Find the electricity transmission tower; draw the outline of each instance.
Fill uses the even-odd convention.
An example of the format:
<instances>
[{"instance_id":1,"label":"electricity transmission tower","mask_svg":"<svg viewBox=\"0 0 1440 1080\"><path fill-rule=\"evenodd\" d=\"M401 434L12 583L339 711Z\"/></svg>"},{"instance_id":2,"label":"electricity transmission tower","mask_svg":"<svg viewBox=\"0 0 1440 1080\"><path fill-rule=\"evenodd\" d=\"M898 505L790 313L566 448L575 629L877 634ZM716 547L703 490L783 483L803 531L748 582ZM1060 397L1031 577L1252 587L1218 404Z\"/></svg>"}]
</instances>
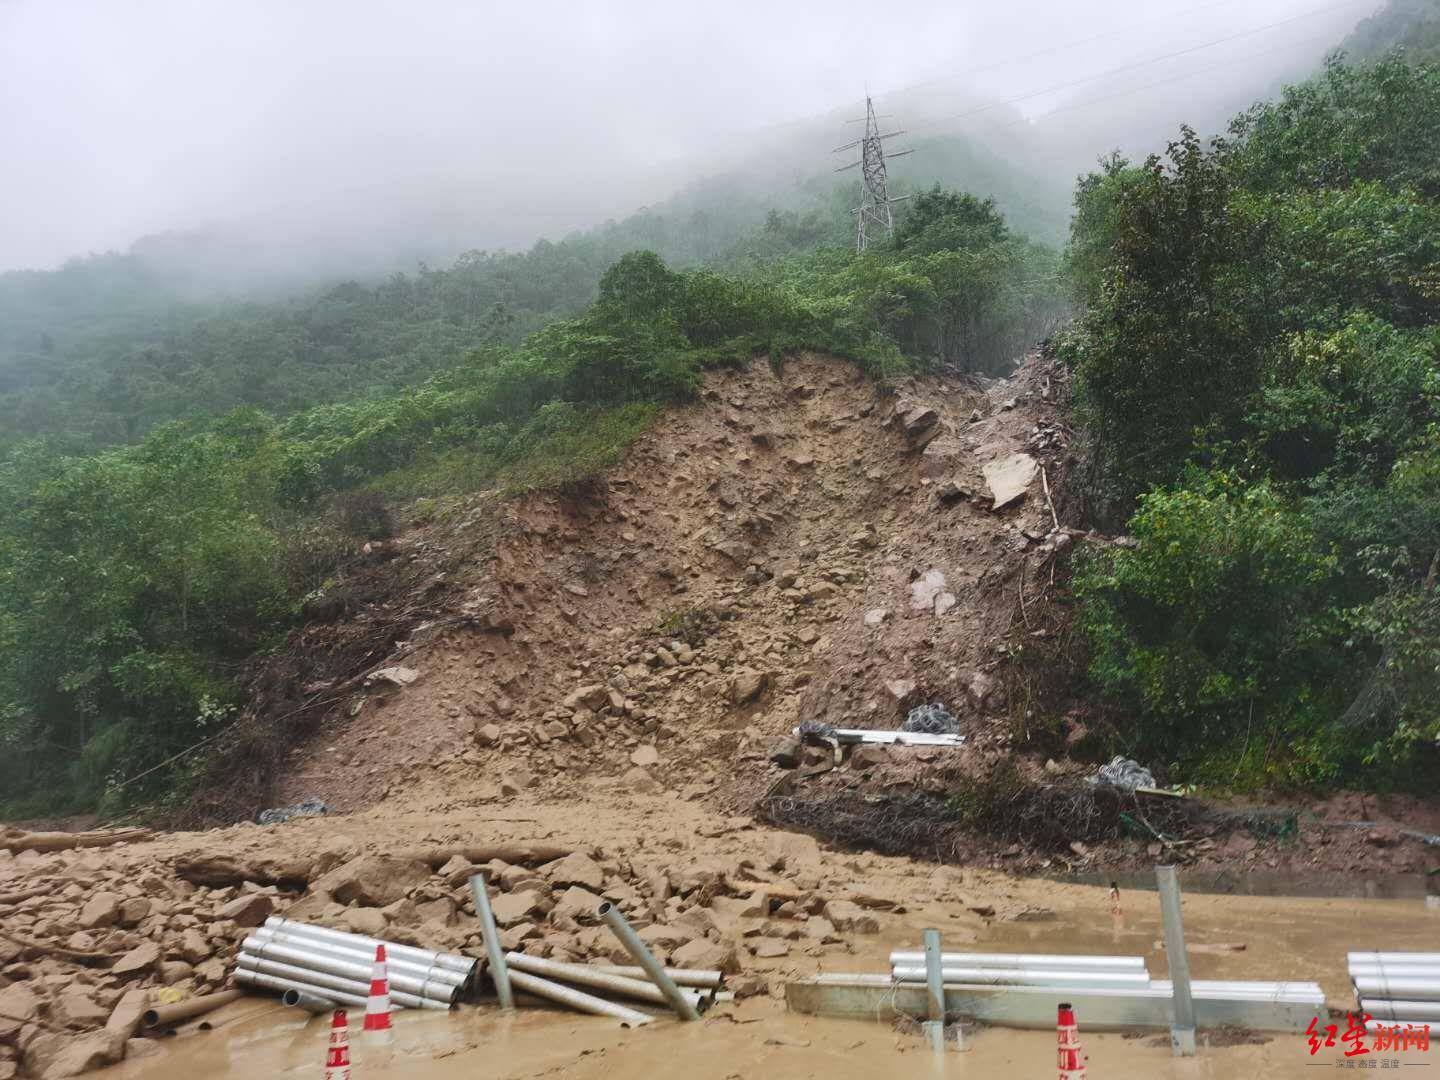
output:
<instances>
[{"instance_id":1,"label":"electricity transmission tower","mask_svg":"<svg viewBox=\"0 0 1440 1080\"><path fill-rule=\"evenodd\" d=\"M861 147L861 159L834 170L839 172L858 167L862 169L862 188L860 205L852 210L856 218L856 252L864 252L870 239L882 231L887 238L893 234L892 204L909 197L890 198L887 187L886 155L883 139L906 133L902 130L881 133L872 100L867 94L866 103L865 132L862 137L835 149L836 153ZM908 149L889 154L889 159L914 152ZM857 119L849 122L863 122Z\"/></svg>"}]
</instances>

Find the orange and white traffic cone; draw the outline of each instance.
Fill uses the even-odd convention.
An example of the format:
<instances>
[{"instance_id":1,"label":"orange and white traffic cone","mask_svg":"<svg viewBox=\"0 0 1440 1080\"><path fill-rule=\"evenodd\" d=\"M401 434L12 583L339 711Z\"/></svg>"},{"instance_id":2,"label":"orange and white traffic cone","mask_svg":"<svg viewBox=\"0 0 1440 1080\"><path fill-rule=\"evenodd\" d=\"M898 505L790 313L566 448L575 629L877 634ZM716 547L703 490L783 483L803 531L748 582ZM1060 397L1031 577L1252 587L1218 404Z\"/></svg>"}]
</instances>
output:
<instances>
[{"instance_id":1,"label":"orange and white traffic cone","mask_svg":"<svg viewBox=\"0 0 1440 1080\"><path fill-rule=\"evenodd\" d=\"M1061 1003L1058 1008L1058 1052L1059 1080L1086 1080L1086 1058L1079 1038L1077 1025L1072 1005L1068 1003Z\"/></svg>"},{"instance_id":2,"label":"orange and white traffic cone","mask_svg":"<svg viewBox=\"0 0 1440 1080\"><path fill-rule=\"evenodd\" d=\"M386 952L384 944L377 944L370 989L367 1000L363 1028L363 1032L367 1041L388 1042L394 1037L391 1025Z\"/></svg>"},{"instance_id":3,"label":"orange and white traffic cone","mask_svg":"<svg viewBox=\"0 0 1440 1080\"><path fill-rule=\"evenodd\" d=\"M333 1011L325 1071L325 1080L350 1080L351 1076L348 1041L348 1023L346 1011L340 1008Z\"/></svg>"}]
</instances>

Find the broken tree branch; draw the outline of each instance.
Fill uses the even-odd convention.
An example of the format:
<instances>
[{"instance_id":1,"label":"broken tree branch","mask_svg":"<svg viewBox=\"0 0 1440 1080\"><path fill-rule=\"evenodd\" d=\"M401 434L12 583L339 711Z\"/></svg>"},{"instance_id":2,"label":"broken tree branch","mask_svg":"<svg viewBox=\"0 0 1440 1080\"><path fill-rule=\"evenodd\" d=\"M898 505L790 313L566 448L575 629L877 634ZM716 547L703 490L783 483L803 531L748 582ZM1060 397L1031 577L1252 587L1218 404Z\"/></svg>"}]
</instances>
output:
<instances>
[{"instance_id":1,"label":"broken tree branch","mask_svg":"<svg viewBox=\"0 0 1440 1080\"><path fill-rule=\"evenodd\" d=\"M1057 514L1052 500L1046 471L1043 463L1040 468L1042 483L1046 504L1050 512L1055 531L1058 531L1060 527Z\"/></svg>"},{"instance_id":2,"label":"broken tree branch","mask_svg":"<svg viewBox=\"0 0 1440 1080\"><path fill-rule=\"evenodd\" d=\"M83 965L98 964L110 965L116 957L108 953L79 951L39 942L17 936L7 931L0 931L0 937L26 949L32 950Z\"/></svg>"},{"instance_id":3,"label":"broken tree branch","mask_svg":"<svg viewBox=\"0 0 1440 1080\"><path fill-rule=\"evenodd\" d=\"M50 852L80 848L102 847L125 842L136 842L149 839L154 835L150 830L141 827L81 832L26 832L18 830L6 830L0 834L0 848L5 848L15 853L23 851Z\"/></svg>"}]
</instances>

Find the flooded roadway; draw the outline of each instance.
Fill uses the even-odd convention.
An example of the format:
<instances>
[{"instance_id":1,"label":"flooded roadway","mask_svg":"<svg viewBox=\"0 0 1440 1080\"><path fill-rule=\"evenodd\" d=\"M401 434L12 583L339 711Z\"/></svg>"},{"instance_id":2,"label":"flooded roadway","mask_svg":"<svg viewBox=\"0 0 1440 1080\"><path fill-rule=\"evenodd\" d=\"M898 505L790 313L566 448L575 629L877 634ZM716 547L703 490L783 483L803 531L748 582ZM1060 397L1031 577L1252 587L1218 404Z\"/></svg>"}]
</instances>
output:
<instances>
[{"instance_id":1,"label":"flooded roadway","mask_svg":"<svg viewBox=\"0 0 1440 1080\"><path fill-rule=\"evenodd\" d=\"M990 1027L971 1032L967 1052L934 1057L914 1035L896 1033L891 1025L790 1015L781 1001L766 998L715 1010L700 1023L686 1025L666 1019L630 1032L607 1020L533 1008L505 1015L488 1008L463 1007L451 1014L399 1012L393 1045L377 1049L358 1039L359 1016L352 1016L352 1058L356 1080L379 1077L471 1080L562 1076L575 1078L662 1077L731 1080L814 1077L843 1080L894 1074L1024 1080L1055 1075L1055 1036ZM1327 899L1190 894L1183 905L1193 976L1204 979L1318 980L1333 1008L1354 1007L1344 963L1347 950L1440 950L1440 914L1417 900ZM928 902L886 921L883 934L861 940L852 953L789 959L766 973L799 977L822 971L885 972L890 948L917 947L925 926L955 927L946 947L1006 951L1142 954L1155 978L1166 976L1158 903L1155 893L1122 891L1120 917L1113 916L1103 888L1036 880L1015 880L1009 895L1054 912L1039 922L990 922L976 932L973 914ZM255 998L215 1013L216 1029L166 1039L157 1052L93 1074L106 1080L228 1080L322 1076L329 1022ZM1440 1050L1371 1053L1347 1062L1340 1046L1311 1055L1303 1034L1269 1034L1261 1045L1204 1046L1194 1059L1174 1059L1164 1034L1086 1033L1084 1015L1078 1017L1092 1080L1315 1077L1315 1067L1405 1068L1404 1076L1440 1076Z\"/></svg>"}]
</instances>

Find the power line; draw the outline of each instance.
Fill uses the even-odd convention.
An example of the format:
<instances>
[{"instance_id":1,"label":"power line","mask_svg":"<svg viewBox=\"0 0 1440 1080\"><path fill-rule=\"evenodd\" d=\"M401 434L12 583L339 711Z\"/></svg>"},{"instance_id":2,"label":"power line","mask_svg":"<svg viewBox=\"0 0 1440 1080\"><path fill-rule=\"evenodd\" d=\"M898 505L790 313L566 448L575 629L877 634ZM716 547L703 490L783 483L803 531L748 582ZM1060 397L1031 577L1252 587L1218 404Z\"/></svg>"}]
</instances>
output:
<instances>
[{"instance_id":1,"label":"power line","mask_svg":"<svg viewBox=\"0 0 1440 1080\"><path fill-rule=\"evenodd\" d=\"M1090 76L1054 85L976 107L965 111L922 123L915 127L933 126L946 121L965 118L1008 105L1099 80L1115 75L1245 38L1318 15L1363 3L1372 5L1375 0L1343 0L1343 2L1309 10L1298 15L1210 41L1121 66Z\"/></svg>"},{"instance_id":2,"label":"power line","mask_svg":"<svg viewBox=\"0 0 1440 1080\"><path fill-rule=\"evenodd\" d=\"M1014 127L1038 123L1057 113L1074 110L1141 93L1151 89L1206 74L1226 69L1235 64L1257 59L1269 58L1277 55L1279 50L1272 49L1239 57L1234 57L1221 64L1210 65L1179 75L1133 87L1126 90L1076 103L1060 106L1045 113L1035 119L1022 118L980 129L975 133L982 134L988 131L999 131ZM1317 35L1289 43L1291 48L1330 40L1330 35Z\"/></svg>"},{"instance_id":3,"label":"power line","mask_svg":"<svg viewBox=\"0 0 1440 1080\"><path fill-rule=\"evenodd\" d=\"M1093 42L1124 34L1196 13L1221 7L1232 6L1241 0L1219 0L1219 2L1200 5L1141 22L1132 23L1112 30L1104 31L1028 53L1013 56L976 67L966 67L967 74L972 75L1021 63L1057 52L1068 51ZM950 81L948 77L939 77L900 87L899 91L908 92L939 83Z\"/></svg>"}]
</instances>

